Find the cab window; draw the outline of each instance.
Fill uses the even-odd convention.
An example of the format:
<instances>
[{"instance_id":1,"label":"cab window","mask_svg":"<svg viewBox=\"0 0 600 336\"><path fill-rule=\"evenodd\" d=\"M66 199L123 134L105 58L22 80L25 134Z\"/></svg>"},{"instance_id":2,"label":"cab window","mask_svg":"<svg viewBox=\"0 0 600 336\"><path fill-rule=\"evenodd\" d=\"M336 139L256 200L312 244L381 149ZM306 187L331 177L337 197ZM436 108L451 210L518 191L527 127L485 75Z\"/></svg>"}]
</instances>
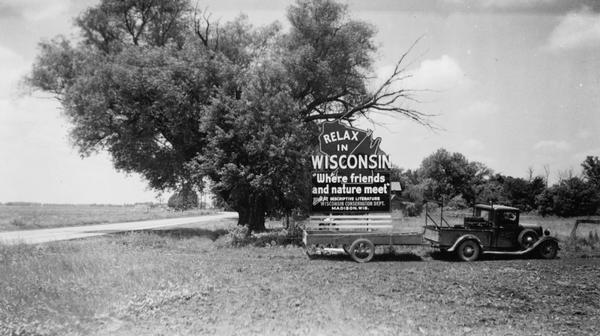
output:
<instances>
[{"instance_id":1,"label":"cab window","mask_svg":"<svg viewBox=\"0 0 600 336\"><path fill-rule=\"evenodd\" d=\"M512 211L505 211L501 213L500 213L498 217L497 217L500 222L501 222L500 225L509 228L514 228L517 226L518 216L516 212Z\"/></svg>"},{"instance_id":2,"label":"cab window","mask_svg":"<svg viewBox=\"0 0 600 336\"><path fill-rule=\"evenodd\" d=\"M476 216L484 219L487 221L491 220L490 219L490 211L483 209L476 209Z\"/></svg>"}]
</instances>

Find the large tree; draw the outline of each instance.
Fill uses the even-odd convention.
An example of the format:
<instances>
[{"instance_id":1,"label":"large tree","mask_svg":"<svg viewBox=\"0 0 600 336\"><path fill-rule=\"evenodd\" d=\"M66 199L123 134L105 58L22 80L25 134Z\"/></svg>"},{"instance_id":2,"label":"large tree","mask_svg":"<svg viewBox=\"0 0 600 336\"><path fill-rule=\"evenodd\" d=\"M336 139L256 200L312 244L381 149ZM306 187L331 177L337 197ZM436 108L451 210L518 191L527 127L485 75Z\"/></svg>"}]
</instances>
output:
<instances>
[{"instance_id":1,"label":"large tree","mask_svg":"<svg viewBox=\"0 0 600 336\"><path fill-rule=\"evenodd\" d=\"M472 205L476 199L478 189L492 174L491 170L481 163L477 162L469 162L465 156L457 152L451 153L442 148L424 159L421 164L418 170L418 174L425 199L437 201L447 201L454 197L459 195L463 197L467 203Z\"/></svg>"},{"instance_id":2,"label":"large tree","mask_svg":"<svg viewBox=\"0 0 600 336\"><path fill-rule=\"evenodd\" d=\"M264 27L253 27L245 16L223 24L211 20L208 13L194 10L186 0L167 1L145 0L102 0L100 4L83 12L75 22L82 32L77 43L61 37L40 44L40 51L29 80L32 87L55 94L73 126L71 134L75 145L84 156L103 149L109 152L117 169L142 174L156 190L171 188L182 190L201 186L203 179L208 176L214 183L214 191L240 214L239 224L248 224L252 230L263 230L265 214L290 211L305 205L307 181L307 157L313 149L318 122L332 119L353 120L374 111L396 113L428 126L427 116L398 104L400 100L410 98L410 90L398 89L397 82L403 78L402 54L393 72L379 87L369 91L375 48L373 26L349 18L346 6L330 0L299 0L287 10L291 29L285 33L277 23Z\"/></svg>"}]
</instances>

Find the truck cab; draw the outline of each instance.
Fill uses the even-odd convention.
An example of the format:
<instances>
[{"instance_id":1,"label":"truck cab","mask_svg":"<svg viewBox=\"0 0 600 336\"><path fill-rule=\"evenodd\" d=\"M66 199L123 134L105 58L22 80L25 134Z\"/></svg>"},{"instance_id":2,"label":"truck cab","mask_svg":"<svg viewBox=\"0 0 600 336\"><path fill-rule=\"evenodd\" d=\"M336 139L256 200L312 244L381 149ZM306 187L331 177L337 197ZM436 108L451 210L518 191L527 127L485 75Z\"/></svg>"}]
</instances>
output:
<instances>
[{"instance_id":1,"label":"truck cab","mask_svg":"<svg viewBox=\"0 0 600 336\"><path fill-rule=\"evenodd\" d=\"M520 209L501 205L491 205L479 204L474 207L474 212L472 217L466 217L464 220L464 227L468 229L487 227L493 231L492 244L495 248L513 250L521 248L528 248L543 235L543 230L541 226L529 224L520 223Z\"/></svg>"},{"instance_id":2,"label":"truck cab","mask_svg":"<svg viewBox=\"0 0 600 336\"><path fill-rule=\"evenodd\" d=\"M496 254L524 254L537 250L539 255L544 258L550 259L555 257L558 249L558 241L554 238L549 236L549 230L543 231L542 226L520 223L520 212L517 208L501 205L476 204L473 209L473 216L465 217L462 225L447 226L435 225L426 225L425 229L424 238L442 251L456 252L459 259L469 261L477 259L481 253Z\"/></svg>"}]
</instances>

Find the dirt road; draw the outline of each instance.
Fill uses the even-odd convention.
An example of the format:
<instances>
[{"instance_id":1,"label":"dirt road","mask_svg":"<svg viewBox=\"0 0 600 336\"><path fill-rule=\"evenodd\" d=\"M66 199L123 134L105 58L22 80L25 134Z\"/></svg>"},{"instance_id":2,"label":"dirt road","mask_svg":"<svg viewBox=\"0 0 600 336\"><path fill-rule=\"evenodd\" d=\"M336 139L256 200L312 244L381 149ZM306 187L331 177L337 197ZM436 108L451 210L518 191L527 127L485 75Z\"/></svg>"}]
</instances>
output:
<instances>
[{"instance_id":1,"label":"dirt road","mask_svg":"<svg viewBox=\"0 0 600 336\"><path fill-rule=\"evenodd\" d=\"M222 212L214 215L154 220L116 223L58 228L35 230L0 232L0 244L12 245L21 243L30 244L35 244L53 241L66 240L93 237L117 232L153 229L205 222L211 222L224 219L232 219L237 218L237 213L233 212Z\"/></svg>"}]
</instances>

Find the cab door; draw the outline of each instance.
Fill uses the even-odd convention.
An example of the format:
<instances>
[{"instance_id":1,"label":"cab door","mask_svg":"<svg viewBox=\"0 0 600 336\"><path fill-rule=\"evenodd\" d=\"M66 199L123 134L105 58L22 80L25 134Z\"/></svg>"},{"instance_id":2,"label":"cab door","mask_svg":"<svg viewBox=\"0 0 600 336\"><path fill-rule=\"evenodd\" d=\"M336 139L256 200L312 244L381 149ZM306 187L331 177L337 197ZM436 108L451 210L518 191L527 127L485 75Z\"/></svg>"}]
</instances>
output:
<instances>
[{"instance_id":1,"label":"cab door","mask_svg":"<svg viewBox=\"0 0 600 336\"><path fill-rule=\"evenodd\" d=\"M496 244L497 248L505 249L509 249L518 246L518 242L517 242L519 230L518 226L519 214L517 211L505 210L496 211L495 216Z\"/></svg>"}]
</instances>

